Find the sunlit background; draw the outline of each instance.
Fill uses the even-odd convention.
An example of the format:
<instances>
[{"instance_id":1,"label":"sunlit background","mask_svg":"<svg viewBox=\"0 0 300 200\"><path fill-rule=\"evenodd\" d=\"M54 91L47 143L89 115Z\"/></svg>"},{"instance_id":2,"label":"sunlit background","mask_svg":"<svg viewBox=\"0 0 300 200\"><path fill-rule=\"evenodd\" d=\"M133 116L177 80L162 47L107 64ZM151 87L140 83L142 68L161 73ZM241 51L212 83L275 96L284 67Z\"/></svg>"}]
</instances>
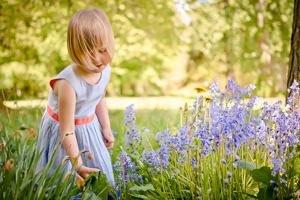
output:
<instances>
[{"instance_id":1,"label":"sunlit background","mask_svg":"<svg viewBox=\"0 0 300 200\"><path fill-rule=\"evenodd\" d=\"M298 52L299 33L293 35L293 47L290 55L292 29L296 33L297 10L300 6L300 0L76 0L0 0L0 169L0 199L68 199L82 189L82 185L69 185L73 179L58 185L57 178L61 167L48 177L52 162L41 171L41 180L36 173L36 165L39 158L36 150L41 124L45 124L44 115L50 88L49 81L71 63L67 50L67 26L74 13L84 8L99 7L103 9L111 21L115 37L116 51L112 66L112 72L106 99L109 112L110 127L115 135L115 146L110 152L118 188L122 199L187 199L290 199L294 196L300 197L300 187L299 117L296 110L298 88L295 81L285 105L287 86L295 78L299 83ZM84 193L94 198L105 190L102 183L90 188L89 182ZM218 79L220 88L215 83L209 92L208 87ZM229 82L226 93L224 88L227 80L235 80ZM76 178L74 170L67 178ZM76 131L76 136L90 132ZM62 142L57 138L56 150ZM65 192L65 188L71 188L74 192ZM90 144L85 144L87 150Z\"/></svg>"},{"instance_id":2,"label":"sunlit background","mask_svg":"<svg viewBox=\"0 0 300 200\"><path fill-rule=\"evenodd\" d=\"M290 48L293 7L293 0L245 0L241 1L227 0L198 0L193 1L181 0L156 0L152 1L136 0L125 1L121 0L110 1L90 0L42 0L38 1L30 0L2 0L0 8L0 76L1 100L30 99L46 99L49 91L49 80L71 63L66 46L66 37L67 25L72 15L80 9L96 6L102 8L109 17L115 34L116 50L116 55L112 65L112 77L106 93L109 97L131 96L171 96L180 97L194 94L193 88L197 86L207 87L217 78L223 87L228 79L233 79L239 84L243 86L253 83L256 87L254 94L264 97L284 97L286 89L286 80Z\"/></svg>"}]
</instances>

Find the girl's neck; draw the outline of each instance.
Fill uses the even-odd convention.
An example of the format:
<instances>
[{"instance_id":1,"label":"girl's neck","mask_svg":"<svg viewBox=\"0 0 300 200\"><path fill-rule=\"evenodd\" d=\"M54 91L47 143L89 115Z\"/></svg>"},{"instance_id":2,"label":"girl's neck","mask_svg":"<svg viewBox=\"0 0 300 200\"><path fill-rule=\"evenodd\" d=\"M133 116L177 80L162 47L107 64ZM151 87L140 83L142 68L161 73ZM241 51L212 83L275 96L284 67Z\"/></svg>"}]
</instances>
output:
<instances>
[{"instance_id":1,"label":"girl's neck","mask_svg":"<svg viewBox=\"0 0 300 200\"><path fill-rule=\"evenodd\" d=\"M73 64L73 68L76 72L82 79L88 83L93 85L97 84L100 80L101 78L102 72L97 73L95 72L89 72L84 70L76 64Z\"/></svg>"}]
</instances>

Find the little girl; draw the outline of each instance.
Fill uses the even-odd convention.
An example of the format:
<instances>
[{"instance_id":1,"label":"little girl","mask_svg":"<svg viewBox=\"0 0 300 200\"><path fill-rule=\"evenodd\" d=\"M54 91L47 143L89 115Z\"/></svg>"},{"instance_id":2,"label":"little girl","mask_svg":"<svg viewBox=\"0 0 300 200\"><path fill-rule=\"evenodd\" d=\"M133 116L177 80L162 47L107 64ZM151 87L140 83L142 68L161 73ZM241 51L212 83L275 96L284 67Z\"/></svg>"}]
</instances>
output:
<instances>
[{"instance_id":1,"label":"little girl","mask_svg":"<svg viewBox=\"0 0 300 200\"><path fill-rule=\"evenodd\" d=\"M62 144L52 168L52 172L59 166L66 155L70 156L70 160L76 158L81 150L85 149L91 153L88 160L86 157L87 153L80 156L77 163L73 162L76 171L81 177L86 178L92 173L100 171L105 173L111 185L114 185L114 179L110 155L107 149L111 149L114 144L114 137L112 133L105 97L105 93L107 85L110 79L111 69L110 65L114 55L114 38L112 29L109 20L103 11L97 8L81 10L74 15L69 23L67 38L67 43L69 55L73 62L50 81L51 90L49 95L47 108L42 118L38 143L38 148L39 152L43 151L36 170L39 171L46 166L50 159L58 142L62 140ZM66 162L66 171L70 171L72 167L72 162ZM99 124L102 128L101 132Z\"/></svg>"}]
</instances>

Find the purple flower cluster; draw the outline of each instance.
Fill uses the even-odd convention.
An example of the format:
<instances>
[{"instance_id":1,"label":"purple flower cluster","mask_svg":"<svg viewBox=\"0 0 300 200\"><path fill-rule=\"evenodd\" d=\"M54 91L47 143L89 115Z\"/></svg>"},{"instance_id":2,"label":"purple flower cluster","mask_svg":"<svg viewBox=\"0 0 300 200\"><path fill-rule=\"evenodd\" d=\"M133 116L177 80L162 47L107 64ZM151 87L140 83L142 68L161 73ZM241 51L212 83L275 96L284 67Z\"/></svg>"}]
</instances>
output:
<instances>
[{"instance_id":1,"label":"purple flower cluster","mask_svg":"<svg viewBox=\"0 0 300 200\"><path fill-rule=\"evenodd\" d=\"M114 171L118 173L117 184L117 188L127 188L127 185L131 182L139 181L142 185L144 182L142 175L138 174L138 166L140 162L135 155L139 155L137 151L139 147L140 139L140 130L136 127L135 122L136 118L133 104L132 104L126 108L124 121L127 128L125 135L126 139L126 150L121 146L120 145L121 153L117 157L117 161L113 164ZM144 133L149 131L145 128L143 128ZM130 155L125 151L130 149Z\"/></svg>"},{"instance_id":2,"label":"purple flower cluster","mask_svg":"<svg viewBox=\"0 0 300 200\"><path fill-rule=\"evenodd\" d=\"M118 177L117 186L119 187L123 184L125 188L130 182L134 182L138 180L141 182L139 183L143 183L143 179L141 175L137 174L137 165L133 162L131 158L124 149L123 146L120 146L121 151L122 151L120 155L117 156L117 160L114 164L113 166L115 171L118 173ZM125 182L125 186L124 184Z\"/></svg>"},{"instance_id":3,"label":"purple flower cluster","mask_svg":"<svg viewBox=\"0 0 300 200\"><path fill-rule=\"evenodd\" d=\"M135 122L136 118L135 115L134 106L132 103L131 105L127 107L125 112L125 116L124 121L125 119L125 125L128 128L125 134L126 140L127 138L126 145L132 146L132 150L136 150L138 147L138 145L137 145L140 141L140 130L136 127Z\"/></svg>"},{"instance_id":4,"label":"purple flower cluster","mask_svg":"<svg viewBox=\"0 0 300 200\"><path fill-rule=\"evenodd\" d=\"M218 82L213 83L210 88L210 94L213 98L207 102L203 96L196 99L189 114L187 123L174 132L167 128L164 131L156 133L155 137L158 145L158 149L144 150L141 145L138 151L143 152L140 156L136 152L140 144L140 131L134 124L135 120L133 104L126 108L125 115L125 124L128 128L125 135L127 139L126 145L128 146L127 150L131 149L131 153L127 154L121 146L122 152L119 156L115 166L119 174L120 183L125 181L126 185L131 181L134 182L139 179L143 183L143 177L138 172L138 167L150 174L157 174L160 172L169 172L164 174L170 178L174 178L176 173L184 173L185 168L181 166L190 165L192 170L198 170L204 158L210 155L220 154L216 158L219 165L227 170L222 179L226 185L236 173L233 171L238 169L241 157L245 158L246 155L256 155L255 152L260 151L263 157L255 157L257 162L267 160L267 165L272 166L273 170L272 172L273 176L280 174L281 179L277 179L283 184L287 183L287 178L283 176L287 169L285 163L296 154L295 148L299 142L300 125L299 127L300 116L297 110L285 112L282 108L282 103L278 102L272 105L265 102L260 110L256 111L253 109L257 103L258 97L251 97L250 91L256 88L253 84L245 88L236 85L235 81L229 80L226 86L226 93L222 92L218 87ZM290 102L294 99L295 95L299 95L299 87L295 81L290 91L292 95ZM245 98L251 98L246 103ZM149 130L143 128L144 133ZM246 152L242 150L246 147ZM138 162L141 160L142 164Z\"/></svg>"},{"instance_id":5,"label":"purple flower cluster","mask_svg":"<svg viewBox=\"0 0 300 200\"><path fill-rule=\"evenodd\" d=\"M183 159L187 154L188 151L186 147L190 145L189 137L187 136L188 132L188 130L184 127L182 127L179 134L170 134L168 128L166 129L161 133L157 133L156 135L156 139L159 145L159 148L155 151L149 151L147 154L144 150L143 155L143 161L147 163L147 166L151 168L150 169L151 172L156 172L160 170L166 171L171 163L170 160L175 152L179 156L178 163L179 165L183 160Z\"/></svg>"}]
</instances>

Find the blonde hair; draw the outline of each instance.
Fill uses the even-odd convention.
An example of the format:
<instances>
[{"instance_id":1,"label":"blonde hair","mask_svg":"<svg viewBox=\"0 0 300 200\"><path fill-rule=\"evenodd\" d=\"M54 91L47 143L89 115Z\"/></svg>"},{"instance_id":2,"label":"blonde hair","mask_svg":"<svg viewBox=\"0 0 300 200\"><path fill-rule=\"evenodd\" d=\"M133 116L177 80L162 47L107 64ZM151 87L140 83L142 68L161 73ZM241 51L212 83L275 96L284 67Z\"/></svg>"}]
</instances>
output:
<instances>
[{"instance_id":1,"label":"blonde hair","mask_svg":"<svg viewBox=\"0 0 300 200\"><path fill-rule=\"evenodd\" d=\"M106 15L101 9L97 8L90 8L81 10L74 14L69 23L68 28L67 39L67 43L69 55L73 62L86 69L93 71L98 68L90 61L93 55L93 51L99 48L104 48L107 50L109 57L109 63L111 63L114 56L114 50L115 52L114 43L114 37L112 29L109 21Z\"/></svg>"}]
</instances>

